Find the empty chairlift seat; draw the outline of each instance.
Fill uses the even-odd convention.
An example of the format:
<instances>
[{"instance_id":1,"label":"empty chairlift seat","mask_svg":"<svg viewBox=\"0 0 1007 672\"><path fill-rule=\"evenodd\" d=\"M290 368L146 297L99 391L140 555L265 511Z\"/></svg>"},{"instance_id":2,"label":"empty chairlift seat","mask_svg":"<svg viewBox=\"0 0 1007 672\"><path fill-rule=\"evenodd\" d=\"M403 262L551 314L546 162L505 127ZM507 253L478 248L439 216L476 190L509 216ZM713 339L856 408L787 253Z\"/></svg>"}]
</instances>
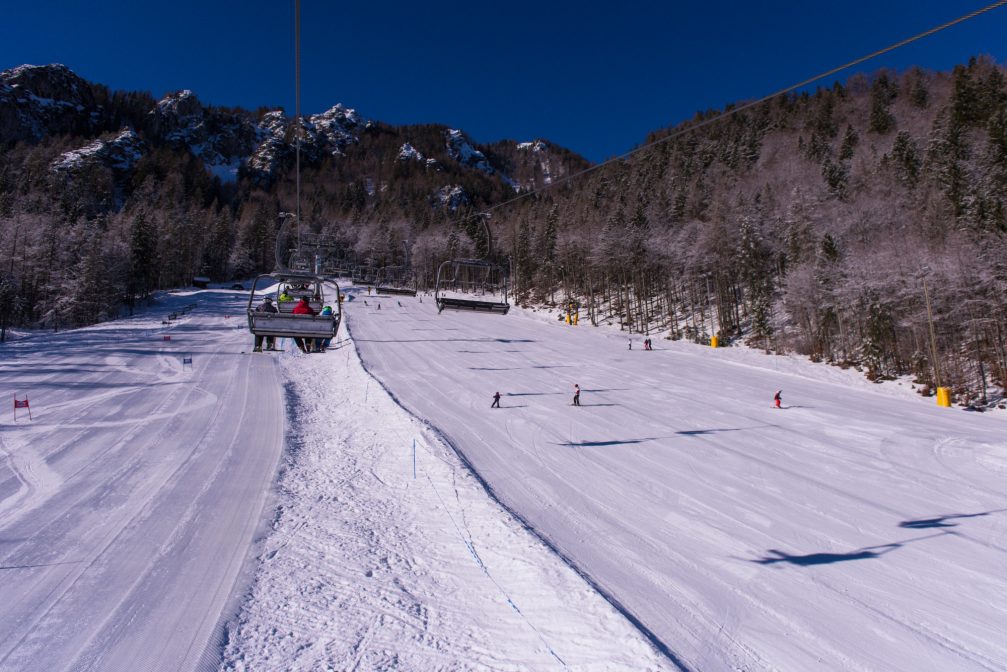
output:
<instances>
[{"instance_id":1,"label":"empty chairlift seat","mask_svg":"<svg viewBox=\"0 0 1007 672\"><path fill-rule=\"evenodd\" d=\"M509 310L507 274L502 267L483 260L452 260L443 262L438 270L435 298L439 313L445 309L479 311L506 314Z\"/></svg>"}]
</instances>

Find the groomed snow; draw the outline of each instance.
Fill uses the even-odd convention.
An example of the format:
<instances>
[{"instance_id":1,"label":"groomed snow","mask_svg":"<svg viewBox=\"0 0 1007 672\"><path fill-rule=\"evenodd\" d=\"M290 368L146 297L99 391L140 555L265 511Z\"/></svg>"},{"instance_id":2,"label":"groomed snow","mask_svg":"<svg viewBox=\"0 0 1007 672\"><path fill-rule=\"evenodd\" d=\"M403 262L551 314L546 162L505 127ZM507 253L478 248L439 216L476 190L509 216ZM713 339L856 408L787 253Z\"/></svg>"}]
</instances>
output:
<instances>
[{"instance_id":1,"label":"groomed snow","mask_svg":"<svg viewBox=\"0 0 1007 672\"><path fill-rule=\"evenodd\" d=\"M5 580L0 589L0 670L279 670L1002 670L1007 668L1007 578L1006 417L941 409L898 384L872 385L856 373L738 348L717 350L655 338L654 353L612 330L565 326L544 314L514 309L508 316L436 312L432 297L375 297L352 289L339 342L324 356L286 352L250 354L241 293L211 290L170 296L147 315L74 332L34 335L0 346L0 378L9 394L31 397L34 422L5 420L0 427L0 542ZM165 326L166 313L192 301L198 308ZM570 406L573 383L582 387L582 408ZM783 388L784 409L772 409L772 393ZM488 408L499 389L503 408Z\"/></svg>"},{"instance_id":2,"label":"groomed snow","mask_svg":"<svg viewBox=\"0 0 1007 672\"><path fill-rule=\"evenodd\" d=\"M429 297L371 299L363 311L356 302L347 320L365 363L407 409L440 429L506 505L655 636L663 650L689 670L1001 670L1007 668L1007 579L1002 572L1007 554L1007 445L1004 416L942 409L896 385L872 386L855 372L739 349L718 350L655 338L656 351L629 350L626 336L587 326L571 327L517 310L506 316L436 311ZM570 406L574 383L584 389L581 409ZM784 409L772 409L772 393L783 388ZM502 409L489 409L493 392L504 394Z\"/></svg>"},{"instance_id":3,"label":"groomed snow","mask_svg":"<svg viewBox=\"0 0 1007 672\"><path fill-rule=\"evenodd\" d=\"M482 486L429 427L403 410L362 367L352 343L345 338L323 355L302 355L293 351L256 356L280 358L289 386L293 440L280 483L279 506L255 582L239 619L229 632L223 670L445 670L449 669L538 670L673 670L623 617L487 495ZM364 310L363 299L357 298L348 310Z\"/></svg>"},{"instance_id":4,"label":"groomed snow","mask_svg":"<svg viewBox=\"0 0 1007 672\"><path fill-rule=\"evenodd\" d=\"M282 380L274 361L241 356L235 347L248 334L240 310L244 297L235 292L208 291L168 295L145 315L76 331L34 334L0 346L0 384L10 398L29 399L32 420L24 410L6 415L0 426L0 641L0 671L100 670L191 670L219 658L218 622L237 608L232 596L262 518L282 448L285 428Z\"/></svg>"}]
</instances>

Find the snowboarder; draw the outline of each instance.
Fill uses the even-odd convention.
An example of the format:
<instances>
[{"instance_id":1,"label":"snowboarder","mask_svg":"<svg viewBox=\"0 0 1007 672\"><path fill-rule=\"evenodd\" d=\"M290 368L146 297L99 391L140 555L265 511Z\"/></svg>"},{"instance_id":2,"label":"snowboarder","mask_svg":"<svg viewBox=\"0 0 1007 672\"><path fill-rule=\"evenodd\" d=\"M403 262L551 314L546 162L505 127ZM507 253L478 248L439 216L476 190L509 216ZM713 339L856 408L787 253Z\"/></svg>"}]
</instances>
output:
<instances>
[{"instance_id":1,"label":"snowboarder","mask_svg":"<svg viewBox=\"0 0 1007 672\"><path fill-rule=\"evenodd\" d=\"M774 396L775 408L781 408L782 394L782 390L778 390Z\"/></svg>"},{"instance_id":2,"label":"snowboarder","mask_svg":"<svg viewBox=\"0 0 1007 672\"><path fill-rule=\"evenodd\" d=\"M645 339L644 344L645 350L649 351L652 350L651 340L652 339L649 338Z\"/></svg>"},{"instance_id":3,"label":"snowboarder","mask_svg":"<svg viewBox=\"0 0 1007 672\"><path fill-rule=\"evenodd\" d=\"M499 391L497 391L494 395L493 399L494 399L493 403L490 408L500 408L500 401L501 395Z\"/></svg>"},{"instance_id":4,"label":"snowboarder","mask_svg":"<svg viewBox=\"0 0 1007 672\"><path fill-rule=\"evenodd\" d=\"M573 406L580 406L580 391L579 384L575 384L575 391L573 399Z\"/></svg>"},{"instance_id":5,"label":"snowboarder","mask_svg":"<svg viewBox=\"0 0 1007 672\"><path fill-rule=\"evenodd\" d=\"M628 350L632 350L632 340L628 340Z\"/></svg>"}]
</instances>

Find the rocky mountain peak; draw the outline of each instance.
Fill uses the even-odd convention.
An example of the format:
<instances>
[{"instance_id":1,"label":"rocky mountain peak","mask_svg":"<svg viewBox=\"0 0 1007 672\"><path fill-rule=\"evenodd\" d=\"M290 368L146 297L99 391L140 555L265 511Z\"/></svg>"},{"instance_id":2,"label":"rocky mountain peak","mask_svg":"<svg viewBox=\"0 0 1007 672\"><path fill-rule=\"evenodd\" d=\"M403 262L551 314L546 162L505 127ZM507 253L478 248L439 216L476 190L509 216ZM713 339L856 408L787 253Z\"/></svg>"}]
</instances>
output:
<instances>
[{"instance_id":1,"label":"rocky mountain peak","mask_svg":"<svg viewBox=\"0 0 1007 672\"><path fill-rule=\"evenodd\" d=\"M23 65L0 72L0 143L30 138L36 141L49 134L76 133L86 133L92 129L96 122L95 100L91 85L61 64L42 65Z\"/></svg>"}]
</instances>

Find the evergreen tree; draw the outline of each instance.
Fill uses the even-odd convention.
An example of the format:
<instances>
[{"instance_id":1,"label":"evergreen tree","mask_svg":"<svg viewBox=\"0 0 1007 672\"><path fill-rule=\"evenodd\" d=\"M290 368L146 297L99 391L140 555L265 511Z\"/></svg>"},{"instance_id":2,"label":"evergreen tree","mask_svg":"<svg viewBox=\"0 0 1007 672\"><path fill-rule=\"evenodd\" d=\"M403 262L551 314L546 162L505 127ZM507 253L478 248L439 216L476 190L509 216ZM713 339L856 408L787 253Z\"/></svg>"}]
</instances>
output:
<instances>
[{"instance_id":1,"label":"evergreen tree","mask_svg":"<svg viewBox=\"0 0 1007 672\"><path fill-rule=\"evenodd\" d=\"M908 96L910 101L915 107L923 109L927 108L929 104L929 91L927 87L926 75L918 68L913 68L910 73L910 80L911 82Z\"/></svg>"},{"instance_id":2,"label":"evergreen tree","mask_svg":"<svg viewBox=\"0 0 1007 672\"><path fill-rule=\"evenodd\" d=\"M516 270L518 287L524 292L531 286L532 279L534 272L534 264L531 247L532 243L531 227L527 219L521 222L517 238L516 255Z\"/></svg>"},{"instance_id":3,"label":"evergreen tree","mask_svg":"<svg viewBox=\"0 0 1007 672\"><path fill-rule=\"evenodd\" d=\"M853 158L855 149L858 143L859 137L855 129L850 125L848 125L841 145L838 157L840 161L848 161Z\"/></svg>"},{"instance_id":4,"label":"evergreen tree","mask_svg":"<svg viewBox=\"0 0 1007 672\"><path fill-rule=\"evenodd\" d=\"M738 262L742 283L746 286L753 339L761 341L768 351L769 339L773 334L771 318L773 283L771 275L772 261L771 251L755 228L750 218L743 217L740 225Z\"/></svg>"},{"instance_id":5,"label":"evergreen tree","mask_svg":"<svg viewBox=\"0 0 1007 672\"><path fill-rule=\"evenodd\" d=\"M144 212L140 211L135 215L130 230L130 251L127 287L127 300L131 313L134 307L136 299L145 300L154 288L157 275L156 252L157 243L155 231Z\"/></svg>"},{"instance_id":6,"label":"evergreen tree","mask_svg":"<svg viewBox=\"0 0 1007 672\"><path fill-rule=\"evenodd\" d=\"M68 311L71 322L76 325L84 325L101 321L115 314L118 300L113 291L113 285L108 269L108 261L103 254L104 244L104 237L96 225L91 224L85 238L86 242L82 257L74 269L72 276L72 285L66 289L65 298L68 302Z\"/></svg>"},{"instance_id":7,"label":"evergreen tree","mask_svg":"<svg viewBox=\"0 0 1007 672\"><path fill-rule=\"evenodd\" d=\"M903 130L898 132L892 150L892 156L899 179L909 187L914 187L918 181L921 165L916 144L908 132Z\"/></svg>"},{"instance_id":8,"label":"evergreen tree","mask_svg":"<svg viewBox=\"0 0 1007 672\"><path fill-rule=\"evenodd\" d=\"M886 134L895 127L895 119L890 110L890 106L895 97L895 84L883 73L875 79L871 89L869 122L867 131L880 134Z\"/></svg>"}]
</instances>

